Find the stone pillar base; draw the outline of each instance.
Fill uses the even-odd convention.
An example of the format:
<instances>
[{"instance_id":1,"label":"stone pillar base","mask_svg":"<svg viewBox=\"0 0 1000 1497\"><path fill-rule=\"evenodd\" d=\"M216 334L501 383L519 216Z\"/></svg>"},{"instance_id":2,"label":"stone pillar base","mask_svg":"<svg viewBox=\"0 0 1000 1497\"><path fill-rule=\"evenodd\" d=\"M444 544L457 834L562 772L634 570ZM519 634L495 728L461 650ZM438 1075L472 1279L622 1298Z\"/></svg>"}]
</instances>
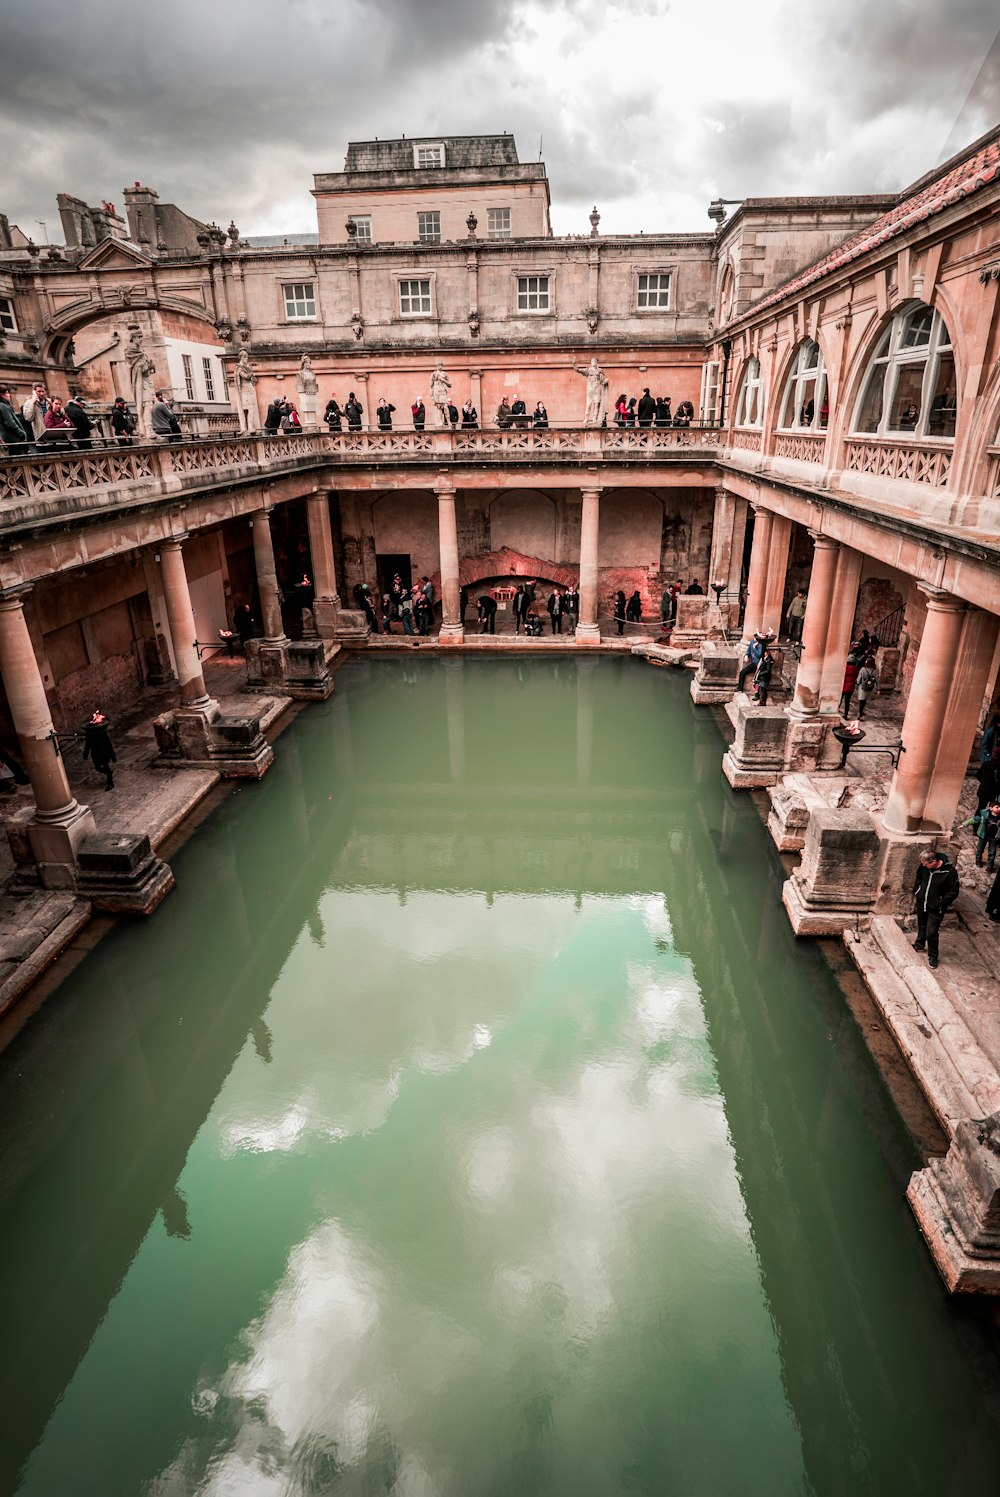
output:
<instances>
[{"instance_id":1,"label":"stone pillar base","mask_svg":"<svg viewBox=\"0 0 1000 1497\"><path fill-rule=\"evenodd\" d=\"M737 691L739 673L740 653L736 648L712 643L706 643L701 646L699 663L690 688L692 700L699 705L730 702Z\"/></svg>"},{"instance_id":2,"label":"stone pillar base","mask_svg":"<svg viewBox=\"0 0 1000 1497\"><path fill-rule=\"evenodd\" d=\"M214 769L224 778L260 779L274 762L273 750L261 734L259 717L222 715L214 702L213 711L207 714L193 709L174 709L154 719L154 730L160 754L156 764L160 767Z\"/></svg>"},{"instance_id":3,"label":"stone pillar base","mask_svg":"<svg viewBox=\"0 0 1000 1497\"><path fill-rule=\"evenodd\" d=\"M913 909L912 891L915 883L920 851L925 847L935 845L946 851L950 850L948 839L940 836L935 837L925 833L901 834L887 830L883 822L877 821L877 826L881 841L881 858L876 890L875 912L881 914L910 914Z\"/></svg>"},{"instance_id":4,"label":"stone pillar base","mask_svg":"<svg viewBox=\"0 0 1000 1497\"><path fill-rule=\"evenodd\" d=\"M463 624L442 623L438 636L438 644L450 646L464 644L465 633Z\"/></svg>"},{"instance_id":5,"label":"stone pillar base","mask_svg":"<svg viewBox=\"0 0 1000 1497\"><path fill-rule=\"evenodd\" d=\"M78 864L77 893L97 909L114 913L149 915L174 886L175 880L170 867L154 855L147 835L96 833L86 838L79 851Z\"/></svg>"},{"instance_id":6,"label":"stone pillar base","mask_svg":"<svg viewBox=\"0 0 1000 1497\"><path fill-rule=\"evenodd\" d=\"M708 619L709 599L704 596L692 596L682 595L677 598L677 611L671 638L671 645L678 648L697 648L705 642L708 632Z\"/></svg>"},{"instance_id":7,"label":"stone pillar base","mask_svg":"<svg viewBox=\"0 0 1000 1497\"><path fill-rule=\"evenodd\" d=\"M76 867L79 848L89 835L96 833L96 825L89 807L75 803L65 812L54 816L41 816L36 812L25 827L31 860L37 869L38 878L43 887L53 889L73 889L76 882Z\"/></svg>"},{"instance_id":8,"label":"stone pillar base","mask_svg":"<svg viewBox=\"0 0 1000 1497\"><path fill-rule=\"evenodd\" d=\"M873 819L867 812L847 809L819 808L811 812L805 839L801 864L783 886L782 899L796 935L838 935L872 912L881 860L881 843Z\"/></svg>"},{"instance_id":9,"label":"stone pillar base","mask_svg":"<svg viewBox=\"0 0 1000 1497\"><path fill-rule=\"evenodd\" d=\"M932 1159L928 1166L912 1175L906 1196L948 1291L1000 1294L1000 1156L990 1142L996 1136L997 1116L981 1121L962 1121L956 1126L954 1139L944 1159Z\"/></svg>"},{"instance_id":10,"label":"stone pillar base","mask_svg":"<svg viewBox=\"0 0 1000 1497\"><path fill-rule=\"evenodd\" d=\"M366 644L372 632L364 611L343 609L337 600L315 598L313 608L314 623L317 632L321 638L351 644Z\"/></svg>"},{"instance_id":11,"label":"stone pillar base","mask_svg":"<svg viewBox=\"0 0 1000 1497\"><path fill-rule=\"evenodd\" d=\"M775 784L784 767L787 720L784 709L776 707L755 707L744 694L738 694L727 709L736 730L736 738L723 758L723 772L733 789L765 788Z\"/></svg>"},{"instance_id":12,"label":"stone pillar base","mask_svg":"<svg viewBox=\"0 0 1000 1497\"><path fill-rule=\"evenodd\" d=\"M326 700L334 690L327 666L323 639L271 642L257 639L246 642L247 691L272 690L297 700Z\"/></svg>"},{"instance_id":13,"label":"stone pillar base","mask_svg":"<svg viewBox=\"0 0 1000 1497\"><path fill-rule=\"evenodd\" d=\"M597 623L590 624L578 622L573 636L576 643L585 646L595 646L601 643L600 629Z\"/></svg>"}]
</instances>

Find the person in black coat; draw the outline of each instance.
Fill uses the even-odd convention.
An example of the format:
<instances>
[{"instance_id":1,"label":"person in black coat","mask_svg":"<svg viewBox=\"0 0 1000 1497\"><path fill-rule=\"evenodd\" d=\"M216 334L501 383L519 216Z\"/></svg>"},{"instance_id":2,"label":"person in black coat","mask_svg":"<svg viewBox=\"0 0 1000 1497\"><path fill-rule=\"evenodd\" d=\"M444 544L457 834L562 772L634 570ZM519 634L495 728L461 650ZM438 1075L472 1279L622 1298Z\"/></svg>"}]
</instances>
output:
<instances>
[{"instance_id":1,"label":"person in black coat","mask_svg":"<svg viewBox=\"0 0 1000 1497\"><path fill-rule=\"evenodd\" d=\"M84 403L81 398L75 397L66 402L65 411L74 425L74 444L77 448L86 449L92 447L92 434L95 426L84 408Z\"/></svg>"},{"instance_id":2,"label":"person in black coat","mask_svg":"<svg viewBox=\"0 0 1000 1497\"><path fill-rule=\"evenodd\" d=\"M957 899L960 889L957 873L949 858L943 853L933 848L921 852L913 891L917 916L917 939L912 946L917 952L927 949L929 967L937 968L939 955L938 934L942 919Z\"/></svg>"},{"instance_id":3,"label":"person in black coat","mask_svg":"<svg viewBox=\"0 0 1000 1497\"><path fill-rule=\"evenodd\" d=\"M383 431L392 431L392 416L396 408L383 397L381 397L378 402L376 416L379 429Z\"/></svg>"},{"instance_id":4,"label":"person in black coat","mask_svg":"<svg viewBox=\"0 0 1000 1497\"><path fill-rule=\"evenodd\" d=\"M629 599L626 608L626 617L629 621L637 623L641 621L642 607L641 596L638 590L635 590Z\"/></svg>"},{"instance_id":5,"label":"person in black coat","mask_svg":"<svg viewBox=\"0 0 1000 1497\"><path fill-rule=\"evenodd\" d=\"M626 621L626 598L623 590L618 590L615 598L614 617L617 627L617 635L622 636L624 629L624 625Z\"/></svg>"},{"instance_id":6,"label":"person in black coat","mask_svg":"<svg viewBox=\"0 0 1000 1497\"><path fill-rule=\"evenodd\" d=\"M652 425L656 411L656 401L651 397L649 387L644 387L642 395L639 400L637 410L639 427L648 427Z\"/></svg>"},{"instance_id":7,"label":"person in black coat","mask_svg":"<svg viewBox=\"0 0 1000 1497\"><path fill-rule=\"evenodd\" d=\"M286 407L284 399L280 396L274 398L268 405L263 429L266 435L274 436L280 429L282 420L285 414Z\"/></svg>"},{"instance_id":8,"label":"person in black coat","mask_svg":"<svg viewBox=\"0 0 1000 1497\"><path fill-rule=\"evenodd\" d=\"M661 396L657 398L655 404L654 425L658 427L667 427L671 425L672 418L669 398L665 398Z\"/></svg>"},{"instance_id":9,"label":"person in black coat","mask_svg":"<svg viewBox=\"0 0 1000 1497\"><path fill-rule=\"evenodd\" d=\"M121 446L132 445L132 435L135 429L135 421L123 397L117 397L112 408L110 418L112 434L115 442Z\"/></svg>"},{"instance_id":10,"label":"person in black coat","mask_svg":"<svg viewBox=\"0 0 1000 1497\"><path fill-rule=\"evenodd\" d=\"M523 583L519 583L512 601L512 609L515 626L515 634L520 634L522 626L525 622L529 606L529 600Z\"/></svg>"},{"instance_id":11,"label":"person in black coat","mask_svg":"<svg viewBox=\"0 0 1000 1497\"><path fill-rule=\"evenodd\" d=\"M754 695L759 706L766 706L772 678L774 658L770 651L765 650L758 664L753 678L755 690Z\"/></svg>"},{"instance_id":12,"label":"person in black coat","mask_svg":"<svg viewBox=\"0 0 1000 1497\"><path fill-rule=\"evenodd\" d=\"M542 401L540 399L536 404L532 417L532 424L535 429L547 429L549 424L547 410Z\"/></svg>"},{"instance_id":13,"label":"person in black coat","mask_svg":"<svg viewBox=\"0 0 1000 1497\"><path fill-rule=\"evenodd\" d=\"M449 402L447 406L448 416L452 430L457 428L459 421L459 412L454 403Z\"/></svg>"},{"instance_id":14,"label":"person in black coat","mask_svg":"<svg viewBox=\"0 0 1000 1497\"><path fill-rule=\"evenodd\" d=\"M478 426L478 412L471 399L468 399L463 407L461 417L461 425L463 429L476 429Z\"/></svg>"},{"instance_id":15,"label":"person in black coat","mask_svg":"<svg viewBox=\"0 0 1000 1497\"><path fill-rule=\"evenodd\" d=\"M334 395L331 397L326 406L324 416L326 422L330 431L339 433L342 429L342 412Z\"/></svg>"},{"instance_id":16,"label":"person in black coat","mask_svg":"<svg viewBox=\"0 0 1000 1497\"><path fill-rule=\"evenodd\" d=\"M344 413L347 417L349 430L361 430L361 420L363 413L363 408L352 390L344 409Z\"/></svg>"},{"instance_id":17,"label":"person in black coat","mask_svg":"<svg viewBox=\"0 0 1000 1497\"><path fill-rule=\"evenodd\" d=\"M424 430L425 424L425 406L421 398L411 405L411 415L414 429L420 431Z\"/></svg>"},{"instance_id":18,"label":"person in black coat","mask_svg":"<svg viewBox=\"0 0 1000 1497\"><path fill-rule=\"evenodd\" d=\"M84 741L83 758L85 762L89 756L98 773L104 774L106 779L105 790L109 791L114 788L112 765L116 760L116 755L108 733L109 719L97 707L91 717L84 727Z\"/></svg>"},{"instance_id":19,"label":"person in black coat","mask_svg":"<svg viewBox=\"0 0 1000 1497\"><path fill-rule=\"evenodd\" d=\"M9 388L3 385L0 389L0 443L6 444L10 457L27 455L29 438L19 414L14 407Z\"/></svg>"},{"instance_id":20,"label":"person in black coat","mask_svg":"<svg viewBox=\"0 0 1000 1497\"><path fill-rule=\"evenodd\" d=\"M977 801L977 811L994 801L1000 793L1000 753L995 751L993 757L981 766L977 772L977 778L979 786Z\"/></svg>"},{"instance_id":21,"label":"person in black coat","mask_svg":"<svg viewBox=\"0 0 1000 1497\"><path fill-rule=\"evenodd\" d=\"M563 598L557 587L549 596L546 606L550 616L552 634L562 633Z\"/></svg>"},{"instance_id":22,"label":"person in black coat","mask_svg":"<svg viewBox=\"0 0 1000 1497\"><path fill-rule=\"evenodd\" d=\"M496 600L489 594L482 594L478 600L477 610L480 623L480 634L495 634L495 620L497 609Z\"/></svg>"},{"instance_id":23,"label":"person in black coat","mask_svg":"<svg viewBox=\"0 0 1000 1497\"><path fill-rule=\"evenodd\" d=\"M244 650L249 639L253 637L254 629L253 621L249 603L243 602L236 606L233 619L235 631L239 637L241 646Z\"/></svg>"}]
</instances>

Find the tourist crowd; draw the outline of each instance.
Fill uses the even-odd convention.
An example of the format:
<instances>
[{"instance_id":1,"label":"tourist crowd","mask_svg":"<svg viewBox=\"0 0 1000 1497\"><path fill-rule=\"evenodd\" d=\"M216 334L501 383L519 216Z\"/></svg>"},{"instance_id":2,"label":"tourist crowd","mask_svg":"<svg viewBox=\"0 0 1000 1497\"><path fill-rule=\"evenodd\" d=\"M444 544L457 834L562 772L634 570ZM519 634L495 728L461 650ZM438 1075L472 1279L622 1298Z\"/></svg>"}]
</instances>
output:
<instances>
[{"instance_id":1,"label":"tourist crowd","mask_svg":"<svg viewBox=\"0 0 1000 1497\"><path fill-rule=\"evenodd\" d=\"M83 397L76 394L64 403L58 396L49 396L43 384L36 384L24 402L17 403L9 386L0 384L0 439L12 457L63 449L85 450L112 444L119 446L132 445L137 427L136 416L122 397L115 398L108 419L110 437L92 416ZM183 433L173 407L172 398L166 391L157 391L151 409L151 423L154 436L169 442L183 441Z\"/></svg>"}]
</instances>

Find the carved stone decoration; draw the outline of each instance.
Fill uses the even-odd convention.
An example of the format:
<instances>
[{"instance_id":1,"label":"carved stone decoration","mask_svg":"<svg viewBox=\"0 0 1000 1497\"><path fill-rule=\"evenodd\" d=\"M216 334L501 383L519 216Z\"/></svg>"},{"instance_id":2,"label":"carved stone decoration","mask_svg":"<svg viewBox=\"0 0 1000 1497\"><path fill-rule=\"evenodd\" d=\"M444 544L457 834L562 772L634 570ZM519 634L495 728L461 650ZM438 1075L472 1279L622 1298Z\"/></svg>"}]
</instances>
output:
<instances>
[{"instance_id":1,"label":"carved stone decoration","mask_svg":"<svg viewBox=\"0 0 1000 1497\"><path fill-rule=\"evenodd\" d=\"M239 231L232 218L227 231L230 243L230 248L234 250L239 249Z\"/></svg>"},{"instance_id":2,"label":"carved stone decoration","mask_svg":"<svg viewBox=\"0 0 1000 1497\"><path fill-rule=\"evenodd\" d=\"M468 237L473 240L476 236L476 232L478 225L478 220L471 209L466 221L466 225L468 230Z\"/></svg>"},{"instance_id":3,"label":"carved stone decoration","mask_svg":"<svg viewBox=\"0 0 1000 1497\"><path fill-rule=\"evenodd\" d=\"M240 420L240 426L243 431L256 431L259 427L259 413L255 388L256 378L247 350L242 348L234 368L233 379L235 389L237 410Z\"/></svg>"},{"instance_id":4,"label":"carved stone decoration","mask_svg":"<svg viewBox=\"0 0 1000 1497\"><path fill-rule=\"evenodd\" d=\"M32 261L36 261L41 253L40 248L33 240L29 238L27 246L27 252Z\"/></svg>"},{"instance_id":5,"label":"carved stone decoration","mask_svg":"<svg viewBox=\"0 0 1000 1497\"><path fill-rule=\"evenodd\" d=\"M300 420L304 428L314 428L317 424L317 408L318 382L308 354L302 354L300 368L296 377L296 388L299 405Z\"/></svg>"},{"instance_id":6,"label":"carved stone decoration","mask_svg":"<svg viewBox=\"0 0 1000 1497\"><path fill-rule=\"evenodd\" d=\"M225 317L220 317L215 324L215 331L220 340L227 343L231 343L233 338L233 330L232 325L229 319Z\"/></svg>"},{"instance_id":7,"label":"carved stone decoration","mask_svg":"<svg viewBox=\"0 0 1000 1497\"><path fill-rule=\"evenodd\" d=\"M353 217L349 216L345 224L345 228L349 241L352 245L356 242L357 230L357 225Z\"/></svg>"},{"instance_id":8,"label":"carved stone decoration","mask_svg":"<svg viewBox=\"0 0 1000 1497\"><path fill-rule=\"evenodd\" d=\"M351 326L356 340L360 340L363 336L364 332L364 320L359 310L355 309L352 314L351 319Z\"/></svg>"},{"instance_id":9,"label":"carved stone decoration","mask_svg":"<svg viewBox=\"0 0 1000 1497\"><path fill-rule=\"evenodd\" d=\"M251 333L250 324L246 317L242 316L237 319L237 326L241 338L245 344L250 341Z\"/></svg>"},{"instance_id":10,"label":"carved stone decoration","mask_svg":"<svg viewBox=\"0 0 1000 1497\"><path fill-rule=\"evenodd\" d=\"M573 369L587 379L587 387L584 426L588 428L601 427L606 420L608 397L608 380L594 355L586 368L574 363Z\"/></svg>"},{"instance_id":11,"label":"carved stone decoration","mask_svg":"<svg viewBox=\"0 0 1000 1497\"><path fill-rule=\"evenodd\" d=\"M587 308L585 315L590 333L595 333L597 329L599 321L599 311L597 307L592 306Z\"/></svg>"},{"instance_id":12,"label":"carved stone decoration","mask_svg":"<svg viewBox=\"0 0 1000 1497\"><path fill-rule=\"evenodd\" d=\"M598 237L601 216L595 205L589 216L589 221L591 225L591 237Z\"/></svg>"},{"instance_id":13,"label":"carved stone decoration","mask_svg":"<svg viewBox=\"0 0 1000 1497\"><path fill-rule=\"evenodd\" d=\"M478 337L480 330L480 316L477 308L471 308L468 315L468 323L471 337Z\"/></svg>"},{"instance_id":14,"label":"carved stone decoration","mask_svg":"<svg viewBox=\"0 0 1000 1497\"><path fill-rule=\"evenodd\" d=\"M125 359L128 366L133 401L137 421L136 434L142 442L154 440L151 415L154 398L153 378L157 370L143 347L141 326L137 323L129 323L129 340L125 350Z\"/></svg>"},{"instance_id":15,"label":"carved stone decoration","mask_svg":"<svg viewBox=\"0 0 1000 1497\"><path fill-rule=\"evenodd\" d=\"M450 421L448 407L450 400L451 380L444 371L443 364L439 361L431 374L430 387L430 394L431 404L436 408L439 418L439 424L443 427L450 427Z\"/></svg>"}]
</instances>

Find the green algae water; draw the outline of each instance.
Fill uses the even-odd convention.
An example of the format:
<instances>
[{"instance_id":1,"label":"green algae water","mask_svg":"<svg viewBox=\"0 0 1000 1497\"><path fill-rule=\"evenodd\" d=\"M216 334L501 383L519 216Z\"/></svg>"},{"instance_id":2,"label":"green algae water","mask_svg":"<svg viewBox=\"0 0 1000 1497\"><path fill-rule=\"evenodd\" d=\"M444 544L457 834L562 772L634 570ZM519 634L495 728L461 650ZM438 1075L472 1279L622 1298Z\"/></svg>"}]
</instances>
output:
<instances>
[{"instance_id":1,"label":"green algae water","mask_svg":"<svg viewBox=\"0 0 1000 1497\"><path fill-rule=\"evenodd\" d=\"M995 1490L1000 1419L996 1349L977 1312L945 1298L902 1196L914 1156L844 1003L815 948L795 941L779 903L781 871L752 803L724 785L718 728L689 704L688 678L621 659L381 659L346 665L330 703L306 710L278 741L276 766L260 785L235 787L172 861L179 887L149 923L118 926L77 968L0 1058L0 1492L46 1497L291 1497L295 1494L397 1494L401 1497L934 1494Z\"/></svg>"}]
</instances>

